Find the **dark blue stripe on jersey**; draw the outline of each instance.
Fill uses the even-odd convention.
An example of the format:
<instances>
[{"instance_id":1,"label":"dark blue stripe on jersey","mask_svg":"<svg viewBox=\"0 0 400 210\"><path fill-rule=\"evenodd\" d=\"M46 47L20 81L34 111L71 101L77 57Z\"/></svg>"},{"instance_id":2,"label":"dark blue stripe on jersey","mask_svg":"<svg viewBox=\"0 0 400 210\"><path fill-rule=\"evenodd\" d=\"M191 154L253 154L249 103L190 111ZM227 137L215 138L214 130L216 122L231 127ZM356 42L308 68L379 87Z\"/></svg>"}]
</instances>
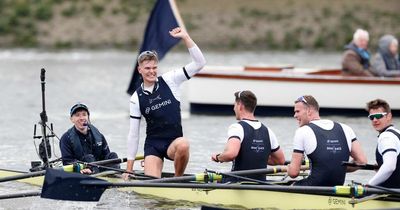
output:
<instances>
[{"instance_id":1,"label":"dark blue stripe on jersey","mask_svg":"<svg viewBox=\"0 0 400 210\"><path fill-rule=\"evenodd\" d=\"M304 151L295 149L292 151L295 153L304 153Z\"/></svg>"},{"instance_id":2,"label":"dark blue stripe on jersey","mask_svg":"<svg viewBox=\"0 0 400 210\"><path fill-rule=\"evenodd\" d=\"M190 78L190 77L187 72L185 68L186 67L183 67L183 71L188 81Z\"/></svg>"},{"instance_id":3,"label":"dark blue stripe on jersey","mask_svg":"<svg viewBox=\"0 0 400 210\"><path fill-rule=\"evenodd\" d=\"M272 149L271 150L272 153L278 151L280 148L280 146L276 147L278 148Z\"/></svg>"},{"instance_id":4,"label":"dark blue stripe on jersey","mask_svg":"<svg viewBox=\"0 0 400 210\"><path fill-rule=\"evenodd\" d=\"M389 148L391 149L386 149L386 150L382 152L382 156L387 152L392 151L397 152L397 150L393 148Z\"/></svg>"},{"instance_id":5,"label":"dark blue stripe on jersey","mask_svg":"<svg viewBox=\"0 0 400 210\"><path fill-rule=\"evenodd\" d=\"M357 138L354 138L350 141L353 142L357 140Z\"/></svg>"},{"instance_id":6,"label":"dark blue stripe on jersey","mask_svg":"<svg viewBox=\"0 0 400 210\"><path fill-rule=\"evenodd\" d=\"M228 140L232 138L236 138L240 140L241 140L241 138L237 136L232 136L228 138Z\"/></svg>"},{"instance_id":7,"label":"dark blue stripe on jersey","mask_svg":"<svg viewBox=\"0 0 400 210\"><path fill-rule=\"evenodd\" d=\"M130 118L137 119L141 119L141 117L134 116L130 115Z\"/></svg>"}]
</instances>

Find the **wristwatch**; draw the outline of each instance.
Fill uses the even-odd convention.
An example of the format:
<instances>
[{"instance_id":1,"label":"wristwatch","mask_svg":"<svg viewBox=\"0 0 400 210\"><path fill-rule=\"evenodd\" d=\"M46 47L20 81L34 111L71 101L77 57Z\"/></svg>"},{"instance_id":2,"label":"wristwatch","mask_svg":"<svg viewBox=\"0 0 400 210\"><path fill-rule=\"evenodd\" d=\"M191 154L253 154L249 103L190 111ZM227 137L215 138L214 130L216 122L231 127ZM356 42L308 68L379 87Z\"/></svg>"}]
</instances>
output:
<instances>
[{"instance_id":1,"label":"wristwatch","mask_svg":"<svg viewBox=\"0 0 400 210\"><path fill-rule=\"evenodd\" d=\"M218 157L222 154L220 152L218 155L217 153L215 160L216 158L217 162L221 162Z\"/></svg>"}]
</instances>

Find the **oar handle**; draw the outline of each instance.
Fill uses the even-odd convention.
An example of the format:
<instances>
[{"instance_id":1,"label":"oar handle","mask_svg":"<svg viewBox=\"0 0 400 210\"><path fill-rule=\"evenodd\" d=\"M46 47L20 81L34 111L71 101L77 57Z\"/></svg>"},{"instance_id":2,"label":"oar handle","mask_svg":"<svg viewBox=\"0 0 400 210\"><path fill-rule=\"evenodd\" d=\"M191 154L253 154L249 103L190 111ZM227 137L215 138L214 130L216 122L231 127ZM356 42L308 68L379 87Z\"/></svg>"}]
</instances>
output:
<instances>
[{"instance_id":1,"label":"oar handle","mask_svg":"<svg viewBox=\"0 0 400 210\"><path fill-rule=\"evenodd\" d=\"M364 170L374 170L379 169L379 166L370 164L359 164L352 162L343 161L342 164L342 166L356 167Z\"/></svg>"}]
</instances>

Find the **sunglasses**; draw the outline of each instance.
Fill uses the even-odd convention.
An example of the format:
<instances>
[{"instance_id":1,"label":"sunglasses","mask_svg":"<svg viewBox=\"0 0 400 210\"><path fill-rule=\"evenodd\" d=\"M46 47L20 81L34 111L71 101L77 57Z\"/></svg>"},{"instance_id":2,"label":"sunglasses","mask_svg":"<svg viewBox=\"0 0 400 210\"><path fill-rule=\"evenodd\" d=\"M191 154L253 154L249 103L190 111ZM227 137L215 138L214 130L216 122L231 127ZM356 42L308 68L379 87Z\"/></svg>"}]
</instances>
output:
<instances>
[{"instance_id":1,"label":"sunglasses","mask_svg":"<svg viewBox=\"0 0 400 210\"><path fill-rule=\"evenodd\" d=\"M156 52L152 51L144 51L138 56L138 60L140 61L147 57L153 57L157 58L157 56Z\"/></svg>"},{"instance_id":2,"label":"sunglasses","mask_svg":"<svg viewBox=\"0 0 400 210\"><path fill-rule=\"evenodd\" d=\"M380 119L384 117L384 116L388 114L385 112L381 113L377 113L368 115L368 117L371 121L375 119L376 117L376 119Z\"/></svg>"},{"instance_id":3,"label":"sunglasses","mask_svg":"<svg viewBox=\"0 0 400 210\"><path fill-rule=\"evenodd\" d=\"M304 96L302 96L298 98L295 102L295 103L299 102L303 102L304 104L308 105L308 103Z\"/></svg>"}]
</instances>

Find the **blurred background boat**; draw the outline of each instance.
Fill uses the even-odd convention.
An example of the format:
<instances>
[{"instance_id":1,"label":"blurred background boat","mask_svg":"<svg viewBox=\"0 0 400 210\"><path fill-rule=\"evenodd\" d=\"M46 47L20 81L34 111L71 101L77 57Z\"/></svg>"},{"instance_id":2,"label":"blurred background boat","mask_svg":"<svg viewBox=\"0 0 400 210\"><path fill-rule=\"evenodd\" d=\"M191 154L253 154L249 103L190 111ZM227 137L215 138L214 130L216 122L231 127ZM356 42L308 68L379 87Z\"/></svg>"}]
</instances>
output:
<instances>
[{"instance_id":1,"label":"blurred background boat","mask_svg":"<svg viewBox=\"0 0 400 210\"><path fill-rule=\"evenodd\" d=\"M397 95L400 91L400 78L394 78L343 76L340 69L329 69L295 68L291 65L277 65L275 66L208 66L193 78L189 85L189 92L188 97L191 113L202 114L231 114L234 100L233 93L242 90L251 90L258 96L258 106L256 110L257 115L279 115L289 116L293 114L293 105L295 100L302 95L313 95L319 102L321 109L321 114L356 115L366 115L365 106L367 102L376 98L383 98L389 102L394 111L400 111L400 102Z\"/></svg>"}]
</instances>

